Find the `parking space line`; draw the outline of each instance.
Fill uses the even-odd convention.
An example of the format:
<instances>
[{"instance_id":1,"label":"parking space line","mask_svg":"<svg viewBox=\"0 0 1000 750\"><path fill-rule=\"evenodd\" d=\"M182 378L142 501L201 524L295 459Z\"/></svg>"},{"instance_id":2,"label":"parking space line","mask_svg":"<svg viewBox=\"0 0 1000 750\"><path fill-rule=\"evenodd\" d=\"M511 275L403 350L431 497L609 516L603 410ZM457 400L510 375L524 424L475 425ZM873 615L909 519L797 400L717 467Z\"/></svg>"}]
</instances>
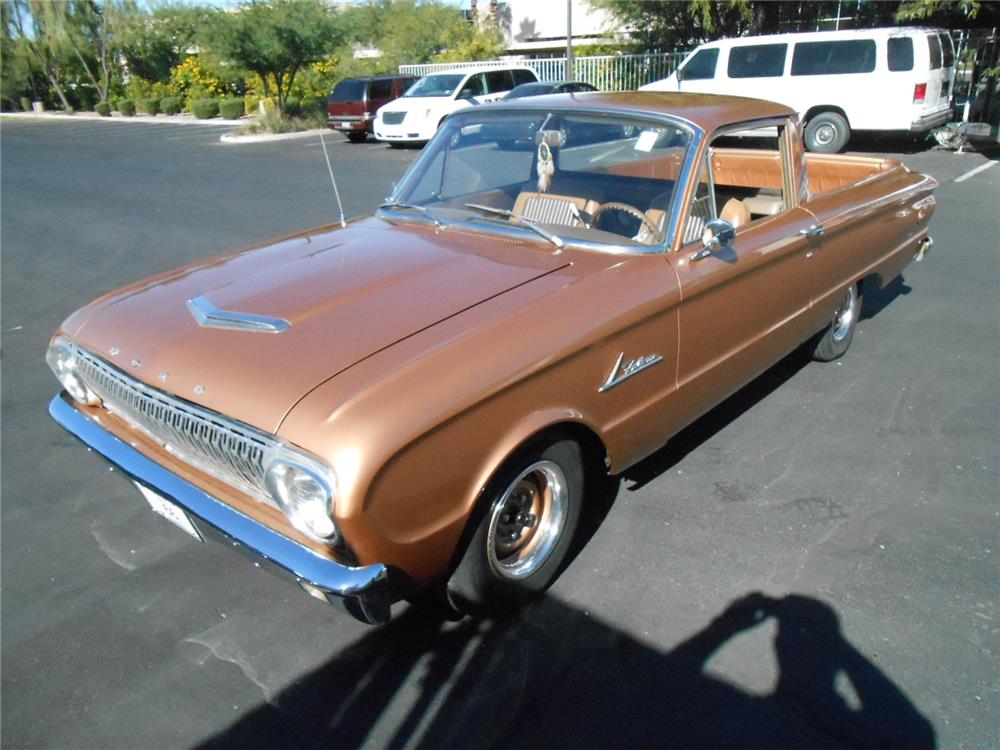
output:
<instances>
[{"instance_id":1,"label":"parking space line","mask_svg":"<svg viewBox=\"0 0 1000 750\"><path fill-rule=\"evenodd\" d=\"M971 170L954 179L953 182L957 183L961 183L978 174L988 169L997 164L997 160L992 160Z\"/></svg>"}]
</instances>

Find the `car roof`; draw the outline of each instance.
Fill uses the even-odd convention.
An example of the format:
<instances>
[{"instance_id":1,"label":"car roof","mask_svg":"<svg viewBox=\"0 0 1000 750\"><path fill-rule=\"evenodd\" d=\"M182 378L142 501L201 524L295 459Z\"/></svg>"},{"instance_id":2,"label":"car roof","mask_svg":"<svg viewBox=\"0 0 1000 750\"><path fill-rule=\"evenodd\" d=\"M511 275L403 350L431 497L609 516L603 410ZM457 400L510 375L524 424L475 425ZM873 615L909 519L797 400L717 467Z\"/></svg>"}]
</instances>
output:
<instances>
[{"instance_id":1,"label":"car roof","mask_svg":"<svg viewBox=\"0 0 1000 750\"><path fill-rule=\"evenodd\" d=\"M484 105L488 107L520 108L529 109L564 106L570 101L575 110L612 111L628 114L648 114L671 115L687 120L708 133L729 124L775 117L795 116L796 112L788 107L768 101L743 97L693 93L631 91L627 92L589 92L536 96Z\"/></svg>"},{"instance_id":2,"label":"car roof","mask_svg":"<svg viewBox=\"0 0 1000 750\"><path fill-rule=\"evenodd\" d=\"M866 29L854 29L831 31L798 32L767 35L760 35L721 39L699 45L699 49L703 47L712 48L729 46L733 47L758 44L804 41L831 41L909 35L949 33L944 29L928 27L881 27Z\"/></svg>"},{"instance_id":3,"label":"car roof","mask_svg":"<svg viewBox=\"0 0 1000 750\"><path fill-rule=\"evenodd\" d=\"M533 69L526 65L516 65L490 66L478 66L463 68L457 68L444 70L432 71L426 72L425 76L441 74L471 74L487 72L498 70L529 70L537 75Z\"/></svg>"}]
</instances>

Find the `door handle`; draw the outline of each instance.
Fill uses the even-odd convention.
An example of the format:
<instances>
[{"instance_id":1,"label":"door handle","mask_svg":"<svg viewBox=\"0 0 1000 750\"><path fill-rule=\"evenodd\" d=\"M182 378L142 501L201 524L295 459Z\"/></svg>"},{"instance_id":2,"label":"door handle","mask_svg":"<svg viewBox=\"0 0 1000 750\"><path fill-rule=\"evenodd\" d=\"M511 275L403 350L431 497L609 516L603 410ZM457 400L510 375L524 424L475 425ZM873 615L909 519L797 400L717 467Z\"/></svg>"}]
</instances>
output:
<instances>
[{"instance_id":1,"label":"door handle","mask_svg":"<svg viewBox=\"0 0 1000 750\"><path fill-rule=\"evenodd\" d=\"M825 231L823 225L813 224L807 228L799 230L799 234L805 237L815 237L823 235Z\"/></svg>"}]
</instances>

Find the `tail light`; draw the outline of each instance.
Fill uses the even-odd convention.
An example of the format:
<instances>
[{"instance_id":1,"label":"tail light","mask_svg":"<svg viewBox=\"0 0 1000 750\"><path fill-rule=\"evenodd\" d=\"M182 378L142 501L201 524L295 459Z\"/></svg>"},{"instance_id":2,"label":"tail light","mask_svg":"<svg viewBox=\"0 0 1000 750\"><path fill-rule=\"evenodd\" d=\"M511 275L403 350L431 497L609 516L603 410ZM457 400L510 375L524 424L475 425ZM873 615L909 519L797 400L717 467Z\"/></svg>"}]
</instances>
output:
<instances>
[{"instance_id":1,"label":"tail light","mask_svg":"<svg viewBox=\"0 0 1000 750\"><path fill-rule=\"evenodd\" d=\"M927 84L925 83L919 83L914 85L913 102L914 104L923 102L925 100Z\"/></svg>"}]
</instances>

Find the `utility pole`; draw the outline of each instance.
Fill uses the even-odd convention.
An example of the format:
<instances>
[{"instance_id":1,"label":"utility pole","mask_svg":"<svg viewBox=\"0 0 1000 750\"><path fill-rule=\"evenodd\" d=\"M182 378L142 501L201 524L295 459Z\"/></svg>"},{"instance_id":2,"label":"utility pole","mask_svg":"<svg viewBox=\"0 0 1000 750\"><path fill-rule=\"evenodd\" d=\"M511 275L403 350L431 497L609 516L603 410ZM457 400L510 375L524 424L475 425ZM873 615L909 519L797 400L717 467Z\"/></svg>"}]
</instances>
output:
<instances>
[{"instance_id":1,"label":"utility pole","mask_svg":"<svg viewBox=\"0 0 1000 750\"><path fill-rule=\"evenodd\" d=\"M574 72L572 42L572 0L567 0L567 20L566 43L566 57L565 80L574 80Z\"/></svg>"}]
</instances>

